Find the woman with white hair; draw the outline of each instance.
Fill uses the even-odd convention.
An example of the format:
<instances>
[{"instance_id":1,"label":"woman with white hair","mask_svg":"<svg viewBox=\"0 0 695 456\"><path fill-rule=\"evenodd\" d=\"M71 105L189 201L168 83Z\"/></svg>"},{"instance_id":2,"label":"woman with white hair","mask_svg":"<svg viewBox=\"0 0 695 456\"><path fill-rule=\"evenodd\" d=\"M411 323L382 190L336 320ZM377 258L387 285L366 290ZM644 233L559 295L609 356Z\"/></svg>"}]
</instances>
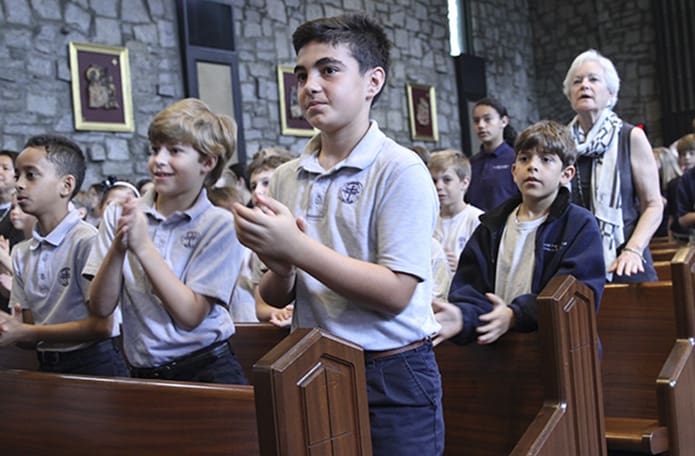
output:
<instances>
[{"instance_id":1,"label":"woman with white hair","mask_svg":"<svg viewBox=\"0 0 695 456\"><path fill-rule=\"evenodd\" d=\"M607 280L618 283L653 281L657 279L648 245L662 218L663 205L660 193L657 167L652 154L652 149L643 130L621 120L613 111L618 95L620 80L612 62L594 50L589 50L576 57L567 73L563 85L564 93L569 100L576 115L569 125L577 146L578 154L576 166L577 172L572 184L572 201L589 209L596 216L603 239L603 246Z\"/></svg>"}]
</instances>

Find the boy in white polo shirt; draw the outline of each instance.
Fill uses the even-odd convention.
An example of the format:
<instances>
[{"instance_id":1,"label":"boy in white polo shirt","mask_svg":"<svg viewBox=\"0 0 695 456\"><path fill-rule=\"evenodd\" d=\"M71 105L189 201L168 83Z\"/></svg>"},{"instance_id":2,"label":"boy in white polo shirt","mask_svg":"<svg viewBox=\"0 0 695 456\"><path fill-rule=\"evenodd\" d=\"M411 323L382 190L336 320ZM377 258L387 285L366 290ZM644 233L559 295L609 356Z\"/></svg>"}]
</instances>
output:
<instances>
[{"instance_id":1,"label":"boy in white polo shirt","mask_svg":"<svg viewBox=\"0 0 695 456\"><path fill-rule=\"evenodd\" d=\"M85 159L79 147L67 138L51 135L31 137L16 162L16 191L17 203L26 213L34 215L37 219L32 238L19 243L12 252L14 276L10 299L15 315L0 313L0 346L15 342L21 345L36 348L41 371L116 376L128 374L115 338L118 330L111 317L98 317L89 312L87 304L89 282L82 278L81 273L96 234L96 229L82 220L77 210L68 210L69 200L79 191L85 172Z\"/></svg>"},{"instance_id":2,"label":"boy in white polo shirt","mask_svg":"<svg viewBox=\"0 0 695 456\"><path fill-rule=\"evenodd\" d=\"M237 235L270 269L261 279L260 294L267 303L280 308L295 299L293 327L320 327L361 346L365 351L368 396L373 451L375 455L435 455L443 453L444 429L441 402L441 382L430 339L439 329L431 308L430 244L438 209L435 192L427 168L415 154L386 137L370 118L371 105L383 88L389 67L390 44L381 26L361 13L306 22L292 35L297 57L298 98L306 119L321 132L310 141L300 157L279 167L271 179L271 198L259 196L256 209L235 205Z\"/></svg>"},{"instance_id":3,"label":"boy in white polo shirt","mask_svg":"<svg viewBox=\"0 0 695 456\"><path fill-rule=\"evenodd\" d=\"M437 191L440 205L440 212L435 229L434 238L440 242L446 254L449 267L452 273L457 269L459 257L468 240L480 222L479 218L483 211L472 205L465 202L464 198L470 183L471 175L471 166L469 161L461 152L451 149L433 153L430 159L428 166Z\"/></svg>"},{"instance_id":4,"label":"boy in white polo shirt","mask_svg":"<svg viewBox=\"0 0 695 456\"><path fill-rule=\"evenodd\" d=\"M125 351L134 377L233 384L247 383L242 370L227 342L234 331L234 326L227 307L241 266L242 248L235 236L232 213L210 204L205 187L216 182L224 166L235 150L236 124L226 115L217 116L199 99L185 99L170 106L156 115L149 127L148 134L152 148L148 166L155 188L140 199L130 198L121 205L113 204L106 209L93 250L83 273L94 278L90 295L90 306L97 315L110 315L120 302L123 315L123 335Z\"/></svg>"}]
</instances>

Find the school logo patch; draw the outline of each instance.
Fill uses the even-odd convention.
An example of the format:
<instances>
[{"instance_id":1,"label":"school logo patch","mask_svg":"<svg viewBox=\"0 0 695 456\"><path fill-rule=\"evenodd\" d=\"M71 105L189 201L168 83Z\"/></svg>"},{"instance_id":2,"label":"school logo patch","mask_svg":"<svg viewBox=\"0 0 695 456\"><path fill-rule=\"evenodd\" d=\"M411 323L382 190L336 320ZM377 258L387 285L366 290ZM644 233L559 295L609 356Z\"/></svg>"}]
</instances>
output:
<instances>
[{"instance_id":1,"label":"school logo patch","mask_svg":"<svg viewBox=\"0 0 695 456\"><path fill-rule=\"evenodd\" d=\"M65 287L69 285L71 274L70 268L66 267L60 270L58 274L58 280L60 284L60 285Z\"/></svg>"},{"instance_id":2,"label":"school logo patch","mask_svg":"<svg viewBox=\"0 0 695 456\"><path fill-rule=\"evenodd\" d=\"M344 184L340 190L339 199L344 203L348 204L352 204L356 202L363 188L363 183L356 181L352 181Z\"/></svg>"},{"instance_id":3,"label":"school logo patch","mask_svg":"<svg viewBox=\"0 0 695 456\"><path fill-rule=\"evenodd\" d=\"M558 252L566 247L568 243L566 241L562 241L562 242L558 244L552 243L544 243L542 247L542 250L548 252Z\"/></svg>"},{"instance_id":4,"label":"school logo patch","mask_svg":"<svg viewBox=\"0 0 695 456\"><path fill-rule=\"evenodd\" d=\"M197 243L200 236L200 233L196 231L188 231L182 238L182 243L184 247L189 248L193 248Z\"/></svg>"}]
</instances>

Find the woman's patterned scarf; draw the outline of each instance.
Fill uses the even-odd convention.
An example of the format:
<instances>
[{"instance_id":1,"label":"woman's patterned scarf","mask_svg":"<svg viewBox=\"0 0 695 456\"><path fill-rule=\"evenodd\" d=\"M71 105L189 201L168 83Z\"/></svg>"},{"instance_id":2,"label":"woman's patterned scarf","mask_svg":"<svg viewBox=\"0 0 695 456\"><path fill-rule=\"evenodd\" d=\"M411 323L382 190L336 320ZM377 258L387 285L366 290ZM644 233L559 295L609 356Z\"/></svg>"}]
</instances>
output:
<instances>
[{"instance_id":1,"label":"woman's patterned scarf","mask_svg":"<svg viewBox=\"0 0 695 456\"><path fill-rule=\"evenodd\" d=\"M591 202L592 210L598 222L603 241L604 260L607 269L617 257L616 249L625 242L623 228L622 204L620 189L620 175L618 165L618 140L620 131L622 127L622 121L611 109L607 108L602 111L596 122L588 133L583 131L576 116L570 124L571 133L576 143L578 155L592 158L591 188ZM612 280L612 274L607 274L607 279Z\"/></svg>"}]
</instances>

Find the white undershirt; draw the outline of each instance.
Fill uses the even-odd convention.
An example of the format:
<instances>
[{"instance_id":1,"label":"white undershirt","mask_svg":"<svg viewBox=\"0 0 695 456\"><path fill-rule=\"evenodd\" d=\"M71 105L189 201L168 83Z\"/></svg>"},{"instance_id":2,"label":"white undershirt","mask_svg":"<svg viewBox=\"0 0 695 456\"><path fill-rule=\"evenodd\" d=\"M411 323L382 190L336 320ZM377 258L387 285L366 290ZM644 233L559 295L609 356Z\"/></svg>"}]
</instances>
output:
<instances>
[{"instance_id":1,"label":"white undershirt","mask_svg":"<svg viewBox=\"0 0 695 456\"><path fill-rule=\"evenodd\" d=\"M535 261L535 237L537 229L546 219L547 215L534 220L521 222L517 220L518 206L509 216L503 232L497 259L495 294L507 304L511 303L515 297L525 294L530 293Z\"/></svg>"}]
</instances>

